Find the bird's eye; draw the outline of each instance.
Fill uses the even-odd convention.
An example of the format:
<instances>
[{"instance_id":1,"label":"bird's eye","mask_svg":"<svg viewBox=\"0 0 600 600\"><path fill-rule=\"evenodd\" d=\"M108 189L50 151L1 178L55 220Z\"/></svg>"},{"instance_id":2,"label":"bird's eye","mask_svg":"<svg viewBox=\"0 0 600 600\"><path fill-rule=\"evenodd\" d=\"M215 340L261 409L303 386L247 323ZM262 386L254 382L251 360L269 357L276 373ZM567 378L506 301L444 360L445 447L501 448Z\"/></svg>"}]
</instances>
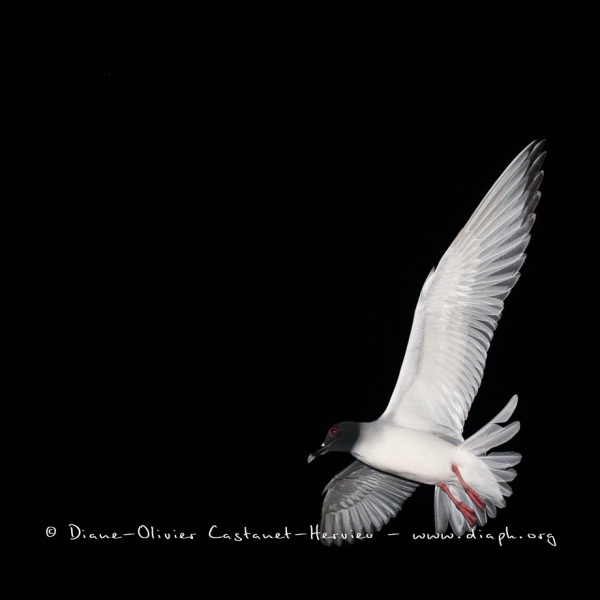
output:
<instances>
[{"instance_id":1,"label":"bird's eye","mask_svg":"<svg viewBox=\"0 0 600 600\"><path fill-rule=\"evenodd\" d=\"M331 427L329 431L329 435L334 438L338 436L339 432L338 428L336 427Z\"/></svg>"}]
</instances>

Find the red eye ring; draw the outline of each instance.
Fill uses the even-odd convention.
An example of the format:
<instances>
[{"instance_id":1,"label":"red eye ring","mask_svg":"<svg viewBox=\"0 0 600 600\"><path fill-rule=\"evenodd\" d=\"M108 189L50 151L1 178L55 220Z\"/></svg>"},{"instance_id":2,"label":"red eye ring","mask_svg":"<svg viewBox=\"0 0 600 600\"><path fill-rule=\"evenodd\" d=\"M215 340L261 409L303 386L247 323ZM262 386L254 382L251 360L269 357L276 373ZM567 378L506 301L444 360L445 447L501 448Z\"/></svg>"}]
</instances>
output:
<instances>
[{"instance_id":1,"label":"red eye ring","mask_svg":"<svg viewBox=\"0 0 600 600\"><path fill-rule=\"evenodd\" d=\"M328 432L330 436L334 438L338 436L339 432L339 430L336 426L330 428L329 432Z\"/></svg>"}]
</instances>

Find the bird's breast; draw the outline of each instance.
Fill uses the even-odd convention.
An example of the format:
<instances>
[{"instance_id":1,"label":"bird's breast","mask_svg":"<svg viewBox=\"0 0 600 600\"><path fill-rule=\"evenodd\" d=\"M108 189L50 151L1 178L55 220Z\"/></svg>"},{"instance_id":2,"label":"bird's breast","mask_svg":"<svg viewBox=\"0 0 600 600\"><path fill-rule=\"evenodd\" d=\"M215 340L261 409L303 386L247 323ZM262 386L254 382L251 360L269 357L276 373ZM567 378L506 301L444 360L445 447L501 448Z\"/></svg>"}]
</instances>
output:
<instances>
[{"instance_id":1,"label":"bird's breast","mask_svg":"<svg viewBox=\"0 0 600 600\"><path fill-rule=\"evenodd\" d=\"M429 433L401 427L389 426L384 427L378 426L371 430L367 430L353 449L352 454L358 459L372 467L377 469L423 483L434 484L446 480L452 476L451 466L458 449L455 445Z\"/></svg>"}]
</instances>

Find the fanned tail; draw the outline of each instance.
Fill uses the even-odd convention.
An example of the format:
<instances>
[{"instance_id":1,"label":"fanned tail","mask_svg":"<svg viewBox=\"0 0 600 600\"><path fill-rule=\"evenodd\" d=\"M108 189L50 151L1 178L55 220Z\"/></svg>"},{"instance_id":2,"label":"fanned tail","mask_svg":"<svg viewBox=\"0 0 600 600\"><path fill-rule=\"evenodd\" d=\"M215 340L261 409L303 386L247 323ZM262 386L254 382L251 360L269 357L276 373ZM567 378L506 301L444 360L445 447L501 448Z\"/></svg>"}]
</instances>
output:
<instances>
[{"instance_id":1,"label":"fanned tail","mask_svg":"<svg viewBox=\"0 0 600 600\"><path fill-rule=\"evenodd\" d=\"M479 526L485 525L488 517L495 518L498 508L503 508L506 504L505 498L513 494L509 483L518 475L513 467L521 461L521 455L516 452L492 452L487 454L489 450L506 442L513 438L520 428L519 422L515 421L505 426L500 426L510 418L517 404L518 398L516 394L498 415L482 428L462 443L459 447L479 457L483 464L482 472L486 480L485 490L477 490L485 497L486 505L484 510L480 510L462 488L453 485L452 492L457 499L473 509L477 516ZM454 506L446 493L436 486L434 500L436 532L443 533L450 524L454 533L460 536L471 528L463 515Z\"/></svg>"}]
</instances>

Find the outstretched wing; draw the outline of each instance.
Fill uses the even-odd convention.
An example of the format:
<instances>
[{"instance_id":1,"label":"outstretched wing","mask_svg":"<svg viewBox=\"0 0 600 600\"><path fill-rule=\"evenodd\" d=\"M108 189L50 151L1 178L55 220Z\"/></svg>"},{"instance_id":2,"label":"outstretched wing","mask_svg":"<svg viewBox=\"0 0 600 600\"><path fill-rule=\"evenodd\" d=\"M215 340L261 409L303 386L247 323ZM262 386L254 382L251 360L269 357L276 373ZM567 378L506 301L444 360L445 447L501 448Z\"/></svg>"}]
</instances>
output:
<instances>
[{"instance_id":1,"label":"outstretched wing","mask_svg":"<svg viewBox=\"0 0 600 600\"><path fill-rule=\"evenodd\" d=\"M481 382L488 349L503 308L505 299L518 279L535 218L534 210L540 198L539 186L543 176L541 168L545 155L542 142L531 143L517 156L492 187L444 255L437 268L429 274L421 291L405 356L393 394L382 418L387 418L396 424L426 430L456 441L461 441L464 422Z\"/></svg>"},{"instance_id":2,"label":"outstretched wing","mask_svg":"<svg viewBox=\"0 0 600 600\"><path fill-rule=\"evenodd\" d=\"M320 527L322 542L326 545L342 545L345 540L351 543L355 540L379 530L397 514L406 499L410 497L419 484L409 480L376 470L359 461L354 461L332 479L324 489L325 496Z\"/></svg>"}]
</instances>

